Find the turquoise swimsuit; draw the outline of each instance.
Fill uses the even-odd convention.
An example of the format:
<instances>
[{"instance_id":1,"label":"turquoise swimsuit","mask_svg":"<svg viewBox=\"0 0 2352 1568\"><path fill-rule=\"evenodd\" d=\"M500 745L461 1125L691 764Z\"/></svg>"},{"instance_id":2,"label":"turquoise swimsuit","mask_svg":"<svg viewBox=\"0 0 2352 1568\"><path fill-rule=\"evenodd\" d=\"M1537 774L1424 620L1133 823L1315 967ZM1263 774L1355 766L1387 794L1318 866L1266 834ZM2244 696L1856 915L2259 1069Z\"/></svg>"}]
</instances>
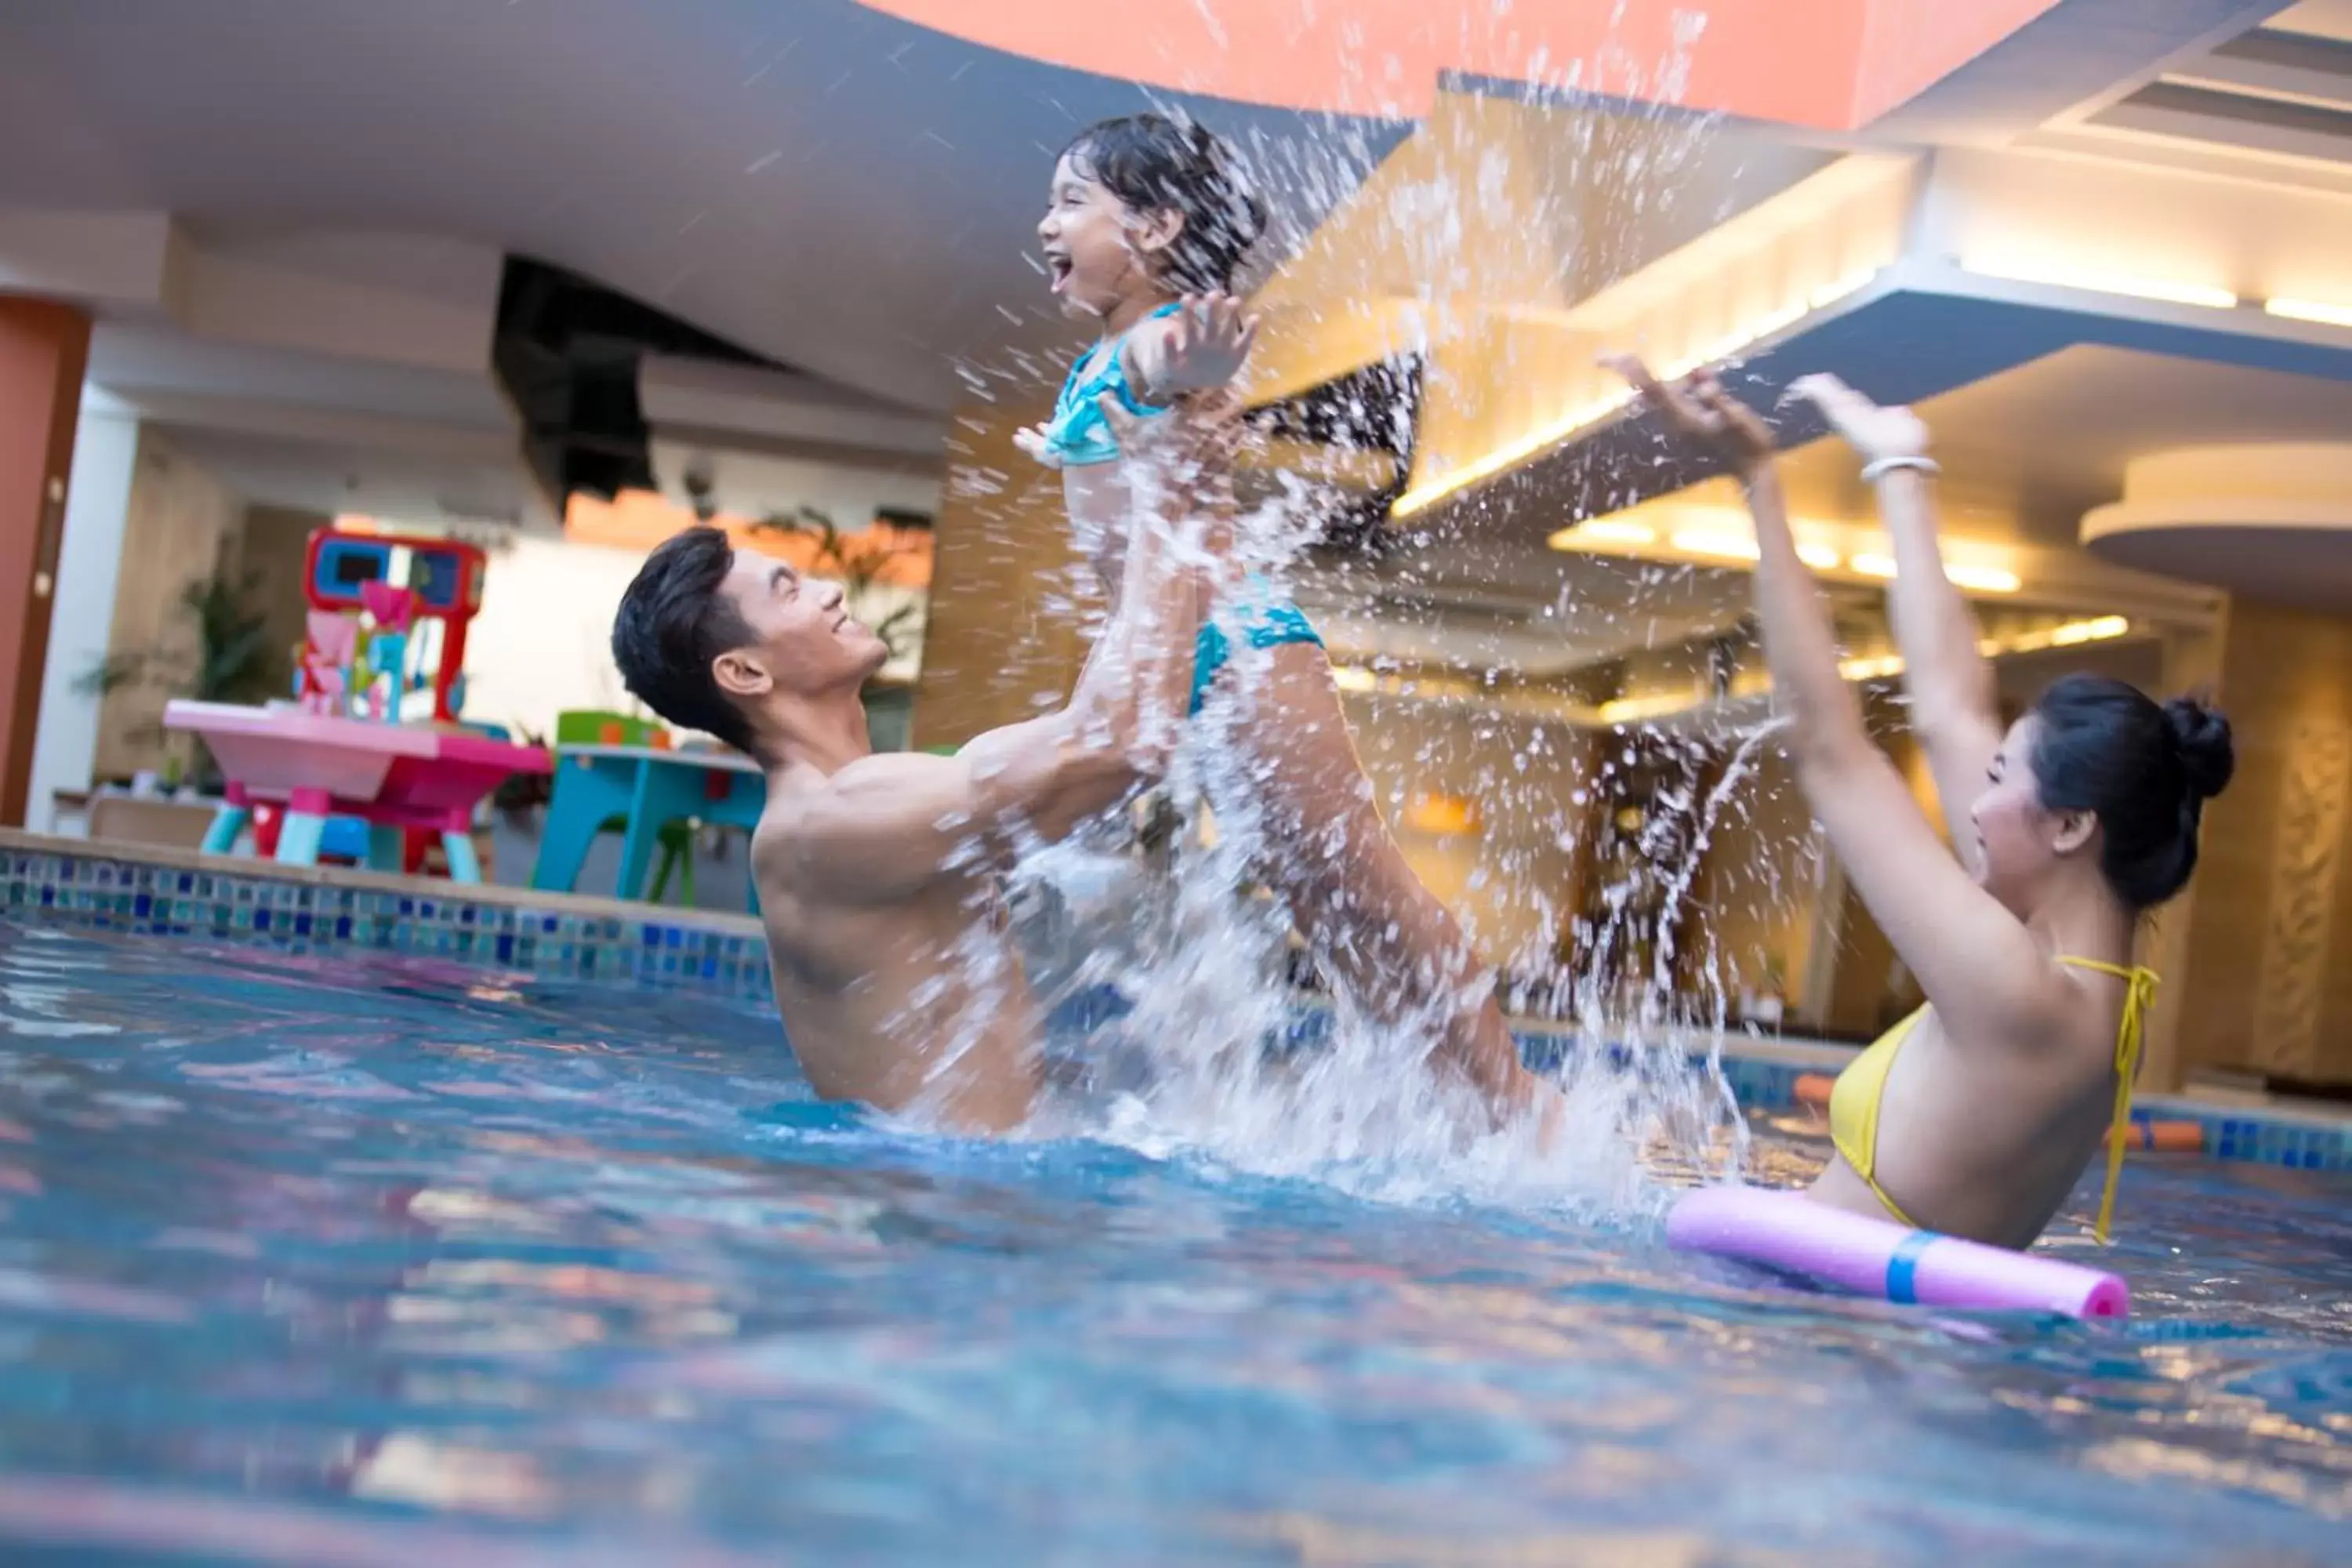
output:
<instances>
[{"instance_id":1,"label":"turquoise swimsuit","mask_svg":"<svg viewBox=\"0 0 2352 1568\"><path fill-rule=\"evenodd\" d=\"M1124 366L1125 334L1107 344L1099 354L1084 356L1072 369L1058 397L1054 416L1044 430L1047 447L1064 467L1094 466L1116 460L1118 446L1098 405L1101 395L1111 392L1129 411L1141 417L1166 413L1164 408L1141 403L1129 388ZM1181 310L1181 303L1172 302L1154 312L1148 320L1161 320ZM1100 363L1089 373L1087 365L1098 357Z\"/></svg>"},{"instance_id":2,"label":"turquoise swimsuit","mask_svg":"<svg viewBox=\"0 0 2352 1568\"><path fill-rule=\"evenodd\" d=\"M1099 363L1089 373L1090 355L1081 359L1069 374L1045 433L1048 447L1064 467L1095 466L1117 459L1118 447L1097 403L1105 393L1115 394L1125 408L1144 418L1167 414L1167 409L1140 403L1127 384L1123 335L1099 353ZM1262 651L1288 644L1323 645L1320 637L1297 605L1261 575L1249 576L1243 597L1233 606L1236 627L1247 647ZM1197 716L1217 675L1232 661L1232 638L1214 618L1203 623L1198 634L1189 712ZM1155 311L1150 320L1166 319L1182 307L1174 301Z\"/></svg>"},{"instance_id":3,"label":"turquoise swimsuit","mask_svg":"<svg viewBox=\"0 0 2352 1568\"><path fill-rule=\"evenodd\" d=\"M1289 644L1324 645L1318 632L1295 602L1279 593L1270 580L1253 573L1246 580L1244 593L1232 606L1237 629L1248 648L1265 650ZM1189 715L1200 714L1215 677L1232 661L1232 638L1215 618L1203 622L1197 636Z\"/></svg>"}]
</instances>

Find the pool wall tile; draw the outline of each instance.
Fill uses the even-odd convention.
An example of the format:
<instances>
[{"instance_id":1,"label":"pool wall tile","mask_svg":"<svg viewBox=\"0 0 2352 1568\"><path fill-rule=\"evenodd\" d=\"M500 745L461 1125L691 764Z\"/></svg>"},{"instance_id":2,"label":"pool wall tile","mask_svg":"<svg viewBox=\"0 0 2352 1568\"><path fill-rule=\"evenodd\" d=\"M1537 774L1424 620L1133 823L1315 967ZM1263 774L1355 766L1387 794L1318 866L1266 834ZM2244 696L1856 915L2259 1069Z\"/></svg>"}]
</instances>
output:
<instances>
[{"instance_id":1,"label":"pool wall tile","mask_svg":"<svg viewBox=\"0 0 2352 1568\"><path fill-rule=\"evenodd\" d=\"M305 955L368 951L477 963L547 978L629 980L695 986L752 1001L773 1000L764 942L755 928L616 917L573 908L540 907L507 893L494 902L454 893L426 898L375 887L281 880L266 875L204 872L110 857L108 852L10 847L0 850L0 911L103 931L236 941Z\"/></svg>"},{"instance_id":2,"label":"pool wall tile","mask_svg":"<svg viewBox=\"0 0 2352 1568\"><path fill-rule=\"evenodd\" d=\"M37 921L148 936L228 941L299 954L376 952L426 956L541 978L642 984L716 992L732 998L773 1003L764 938L751 921L649 916L642 905L624 915L581 900L436 887L429 897L409 888L337 880L332 873L197 868L163 858L152 863L120 847L43 838L0 830L0 913ZM2302 1170L2352 1171L2352 1120L2230 1107L2151 1095L2140 1101L2140 1117L2201 1123L2208 1156ZM1742 1106L1772 1112L1794 1108L1799 1078L1833 1070L1852 1055L1838 1047L1801 1047L1727 1037L1719 1061L1726 1083ZM1598 1049L1620 1070L1632 1065L1634 1054L1622 1045L1591 1041L1562 1026L1522 1029L1522 1053L1538 1070L1553 1071ZM1104 985L1060 1000L1050 1020L1056 1031L1088 1032L1129 1010L1118 991ZM1280 1048L1310 1048L1328 1037L1329 1009L1307 1003L1295 1010Z\"/></svg>"}]
</instances>

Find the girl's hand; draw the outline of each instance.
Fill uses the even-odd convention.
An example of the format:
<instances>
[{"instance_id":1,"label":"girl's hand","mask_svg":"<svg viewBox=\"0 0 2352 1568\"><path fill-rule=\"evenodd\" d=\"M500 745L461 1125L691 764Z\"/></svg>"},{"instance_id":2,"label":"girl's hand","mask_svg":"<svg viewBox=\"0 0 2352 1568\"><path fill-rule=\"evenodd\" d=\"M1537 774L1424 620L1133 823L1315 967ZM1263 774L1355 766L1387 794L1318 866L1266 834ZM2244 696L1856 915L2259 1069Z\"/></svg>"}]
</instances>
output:
<instances>
[{"instance_id":1,"label":"girl's hand","mask_svg":"<svg viewBox=\"0 0 2352 1568\"><path fill-rule=\"evenodd\" d=\"M1060 469L1064 465L1058 454L1054 450L1044 426L1033 426L1019 429L1013 437L1016 447L1048 469Z\"/></svg>"},{"instance_id":2,"label":"girl's hand","mask_svg":"<svg viewBox=\"0 0 2352 1568\"><path fill-rule=\"evenodd\" d=\"M1239 372L1253 346L1259 321L1231 296L1219 292L1184 297L1177 312L1157 324L1160 330L1148 342L1137 342L1138 366L1152 401L1164 402L1184 394L1211 391L1227 385Z\"/></svg>"},{"instance_id":3,"label":"girl's hand","mask_svg":"<svg viewBox=\"0 0 2352 1568\"><path fill-rule=\"evenodd\" d=\"M1870 462L1926 457L1929 445L1929 429L1908 407L1881 407L1835 376L1824 374L1806 376L1790 384L1786 398L1810 401L1839 433Z\"/></svg>"},{"instance_id":4,"label":"girl's hand","mask_svg":"<svg viewBox=\"0 0 2352 1568\"><path fill-rule=\"evenodd\" d=\"M1768 464L1778 447L1772 431L1759 415L1728 394L1712 370L1698 370L1678 385L1663 384L1638 356L1616 354L1604 356L1601 363L1625 378L1641 395L1643 399L1683 436L1709 448L1745 474Z\"/></svg>"}]
</instances>

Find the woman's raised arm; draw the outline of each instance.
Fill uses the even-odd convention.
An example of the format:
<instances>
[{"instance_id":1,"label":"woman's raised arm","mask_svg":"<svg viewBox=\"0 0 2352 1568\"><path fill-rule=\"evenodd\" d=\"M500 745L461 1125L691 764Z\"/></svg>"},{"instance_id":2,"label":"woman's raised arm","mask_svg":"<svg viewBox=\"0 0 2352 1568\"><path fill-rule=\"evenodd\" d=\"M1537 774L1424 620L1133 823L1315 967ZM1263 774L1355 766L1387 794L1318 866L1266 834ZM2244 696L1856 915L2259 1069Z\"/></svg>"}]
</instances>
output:
<instances>
[{"instance_id":1,"label":"woman's raised arm","mask_svg":"<svg viewBox=\"0 0 2352 1568\"><path fill-rule=\"evenodd\" d=\"M1896 574L1885 589L1890 623L1904 666L1912 724L1927 758L1955 850L1973 870L1979 855L1967 805L1982 788L2002 740L1994 673L1979 648L1979 629L1967 602L1947 576L1938 542L1927 427L1908 408L1879 406L1832 375L1812 375L1796 382L1790 395L1811 401L1864 460L1864 476L1875 488L1882 518L1893 540Z\"/></svg>"},{"instance_id":2,"label":"woman's raised arm","mask_svg":"<svg viewBox=\"0 0 2352 1568\"><path fill-rule=\"evenodd\" d=\"M1787 718L1788 744L1809 804L1872 914L1958 1037L2029 1042L2042 1037L2063 983L2022 923L1978 883L1944 845L1892 762L1869 736L1856 696L1841 673L1832 624L1812 574L1798 556L1774 469L1776 439L1760 416L1730 395L1712 374L1702 372L1680 386L1664 386L1637 360L1611 361L1678 430L1732 465L1745 486L1757 532L1756 605L1777 703Z\"/></svg>"}]
</instances>

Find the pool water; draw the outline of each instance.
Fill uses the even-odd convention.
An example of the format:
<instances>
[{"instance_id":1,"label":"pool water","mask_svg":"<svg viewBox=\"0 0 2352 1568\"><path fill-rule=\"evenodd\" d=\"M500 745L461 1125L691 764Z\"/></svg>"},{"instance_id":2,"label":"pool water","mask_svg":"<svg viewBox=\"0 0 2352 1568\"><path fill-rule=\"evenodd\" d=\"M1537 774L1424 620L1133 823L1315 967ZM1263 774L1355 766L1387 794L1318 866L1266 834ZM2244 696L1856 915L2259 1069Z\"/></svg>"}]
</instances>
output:
<instances>
[{"instance_id":1,"label":"pool water","mask_svg":"<svg viewBox=\"0 0 2352 1568\"><path fill-rule=\"evenodd\" d=\"M1565 1205L1394 1205L1087 1140L984 1145L922 1136L813 1100L761 1011L679 994L536 982L399 961L326 960L0 928L0 1560L351 1563L1591 1563L2342 1561L2352 1494L2352 1181L2266 1168L2142 1160L2126 1175L2116 1263L2134 1279L2138 1317L2122 1327L1920 1311L1800 1294L1662 1250L1650 1219L1595 1223ZM1774 1180L1802 1175L1822 1147L1764 1125L1757 1160Z\"/></svg>"}]
</instances>

